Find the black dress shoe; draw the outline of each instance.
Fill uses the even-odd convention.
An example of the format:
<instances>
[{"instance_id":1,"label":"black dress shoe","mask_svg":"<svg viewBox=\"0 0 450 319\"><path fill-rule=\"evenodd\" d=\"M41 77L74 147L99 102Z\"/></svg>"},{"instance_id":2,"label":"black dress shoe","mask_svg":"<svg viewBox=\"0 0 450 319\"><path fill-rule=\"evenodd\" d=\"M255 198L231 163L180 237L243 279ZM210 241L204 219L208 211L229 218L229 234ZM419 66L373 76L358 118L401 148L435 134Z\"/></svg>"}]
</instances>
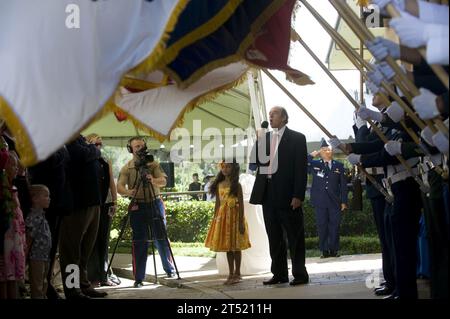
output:
<instances>
[{"instance_id":1,"label":"black dress shoe","mask_svg":"<svg viewBox=\"0 0 450 319\"><path fill-rule=\"evenodd\" d=\"M108 295L107 293L102 291L98 291L91 287L87 288L83 288L81 289L83 294L89 297L94 298L102 298L107 296Z\"/></svg>"},{"instance_id":2,"label":"black dress shoe","mask_svg":"<svg viewBox=\"0 0 450 319\"><path fill-rule=\"evenodd\" d=\"M141 281L135 281L134 285L132 286L135 288L139 288L143 287L143 282Z\"/></svg>"},{"instance_id":3,"label":"black dress shoe","mask_svg":"<svg viewBox=\"0 0 450 319\"><path fill-rule=\"evenodd\" d=\"M330 256L330 252L328 251L323 251L321 256L319 257L322 259L331 257Z\"/></svg>"},{"instance_id":4,"label":"black dress shoe","mask_svg":"<svg viewBox=\"0 0 450 319\"><path fill-rule=\"evenodd\" d=\"M375 290L374 294L377 296L387 296L392 294L394 290L394 289L391 288L387 286L385 286Z\"/></svg>"},{"instance_id":5,"label":"black dress shoe","mask_svg":"<svg viewBox=\"0 0 450 319\"><path fill-rule=\"evenodd\" d=\"M47 288L47 292L46 293L47 299L52 300L63 299L56 290L53 286L49 285Z\"/></svg>"},{"instance_id":6,"label":"black dress shoe","mask_svg":"<svg viewBox=\"0 0 450 319\"><path fill-rule=\"evenodd\" d=\"M282 278L282 279L274 277L272 277L272 278L266 281L263 281L263 285L271 285L283 283L287 283L289 280L286 278Z\"/></svg>"},{"instance_id":7,"label":"black dress shoe","mask_svg":"<svg viewBox=\"0 0 450 319\"><path fill-rule=\"evenodd\" d=\"M294 278L289 284L292 286L307 284L308 284L309 280L310 279L298 279Z\"/></svg>"},{"instance_id":8,"label":"black dress shoe","mask_svg":"<svg viewBox=\"0 0 450 319\"><path fill-rule=\"evenodd\" d=\"M340 257L340 256L337 251L331 251L329 255L329 257Z\"/></svg>"}]
</instances>

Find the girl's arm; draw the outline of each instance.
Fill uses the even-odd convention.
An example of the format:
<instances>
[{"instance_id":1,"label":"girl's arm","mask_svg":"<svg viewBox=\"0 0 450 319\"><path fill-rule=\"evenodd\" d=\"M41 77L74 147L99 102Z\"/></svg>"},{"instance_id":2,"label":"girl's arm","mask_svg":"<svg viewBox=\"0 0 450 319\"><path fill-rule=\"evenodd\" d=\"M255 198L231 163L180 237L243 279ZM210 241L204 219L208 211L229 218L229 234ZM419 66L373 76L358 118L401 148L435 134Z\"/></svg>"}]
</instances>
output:
<instances>
[{"instance_id":1,"label":"girl's arm","mask_svg":"<svg viewBox=\"0 0 450 319\"><path fill-rule=\"evenodd\" d=\"M238 194L239 213L239 230L241 234L244 234L245 230L244 219L244 209L243 194L242 187L239 183Z\"/></svg>"}]
</instances>

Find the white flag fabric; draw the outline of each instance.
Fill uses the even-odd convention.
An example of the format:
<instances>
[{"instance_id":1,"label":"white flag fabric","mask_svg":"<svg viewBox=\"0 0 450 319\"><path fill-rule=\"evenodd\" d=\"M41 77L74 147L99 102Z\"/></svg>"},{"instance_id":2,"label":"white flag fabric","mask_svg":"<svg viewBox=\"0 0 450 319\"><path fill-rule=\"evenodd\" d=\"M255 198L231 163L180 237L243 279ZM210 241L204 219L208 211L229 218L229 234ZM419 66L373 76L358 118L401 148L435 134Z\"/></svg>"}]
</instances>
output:
<instances>
[{"instance_id":1,"label":"white flag fabric","mask_svg":"<svg viewBox=\"0 0 450 319\"><path fill-rule=\"evenodd\" d=\"M156 0L152 1L136 0L117 1L65 0L15 0L0 2L0 117L4 119L16 138L18 151L24 164L30 165L49 156L92 121L115 91L122 76L140 63L145 61L147 66L163 54L165 34L175 25L177 17L186 4L187 0Z\"/></svg>"},{"instance_id":2,"label":"white flag fabric","mask_svg":"<svg viewBox=\"0 0 450 319\"><path fill-rule=\"evenodd\" d=\"M143 126L163 139L169 137L170 133L177 125L177 121L185 111L194 107L204 96L208 94L225 90L229 85L234 83L244 76L249 67L246 63L237 62L211 71L192 85L185 89L180 89L174 84L144 91L136 93L131 93L121 86L120 91L120 95L116 97L115 104Z\"/></svg>"}]
</instances>

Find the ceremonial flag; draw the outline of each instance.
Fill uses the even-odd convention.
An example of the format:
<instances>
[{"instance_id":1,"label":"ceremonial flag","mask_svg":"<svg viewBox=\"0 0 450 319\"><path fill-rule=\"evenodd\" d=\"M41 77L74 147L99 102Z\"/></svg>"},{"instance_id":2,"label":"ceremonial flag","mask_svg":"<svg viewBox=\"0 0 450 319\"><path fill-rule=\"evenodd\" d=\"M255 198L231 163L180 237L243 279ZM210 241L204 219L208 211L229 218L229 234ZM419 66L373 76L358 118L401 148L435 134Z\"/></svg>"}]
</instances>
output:
<instances>
[{"instance_id":1,"label":"ceremonial flag","mask_svg":"<svg viewBox=\"0 0 450 319\"><path fill-rule=\"evenodd\" d=\"M191 0L178 20L177 24L168 41L168 47L158 63L158 69L162 71L177 83L180 88L185 88L192 84L214 69L243 59L246 51L253 42L260 29L288 0L219 0L211 1ZM146 71L153 71L153 69L146 69Z\"/></svg>"},{"instance_id":2,"label":"ceremonial flag","mask_svg":"<svg viewBox=\"0 0 450 319\"><path fill-rule=\"evenodd\" d=\"M248 67L245 63L241 63L237 62L211 71L186 89L181 89L173 83L168 85L140 92L134 93L124 88L121 89L115 100L115 104L127 114L127 119L132 120L135 126L151 132L151 133L162 141L169 138L171 131L177 127L182 121L185 113L201 103L212 99L215 95L228 89L235 85L244 77Z\"/></svg>"},{"instance_id":3,"label":"ceremonial flag","mask_svg":"<svg viewBox=\"0 0 450 319\"><path fill-rule=\"evenodd\" d=\"M247 61L255 65L266 68L279 70L285 72L288 80L299 85L315 84L309 77L309 76L298 70L292 68L288 66L288 62L291 38L291 20L292 14L296 0L288 0L267 22L260 30L254 42L246 52L245 57Z\"/></svg>"},{"instance_id":4,"label":"ceremonial flag","mask_svg":"<svg viewBox=\"0 0 450 319\"><path fill-rule=\"evenodd\" d=\"M43 0L37 1L15 0L0 2L0 118L4 119L17 141L17 148L23 163L28 166L46 158L77 134L98 115L113 95L123 75L140 64L153 65L163 55L168 34L175 26L177 18L189 1L185 0L155 0L151 1L137 0L115 1L65 0Z\"/></svg>"}]
</instances>

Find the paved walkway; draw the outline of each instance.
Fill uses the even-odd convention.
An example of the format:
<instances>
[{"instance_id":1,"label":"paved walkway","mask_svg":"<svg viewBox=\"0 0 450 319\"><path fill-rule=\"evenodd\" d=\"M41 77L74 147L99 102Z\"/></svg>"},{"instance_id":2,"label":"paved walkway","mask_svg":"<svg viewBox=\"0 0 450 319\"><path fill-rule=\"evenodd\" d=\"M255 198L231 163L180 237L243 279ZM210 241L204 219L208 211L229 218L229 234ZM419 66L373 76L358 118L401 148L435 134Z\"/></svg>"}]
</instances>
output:
<instances>
[{"instance_id":1,"label":"paved walkway","mask_svg":"<svg viewBox=\"0 0 450 319\"><path fill-rule=\"evenodd\" d=\"M115 257L113 265L114 272L122 278L126 278L119 287L111 288L100 288L109 292L109 298L134 299L144 298L161 299L169 298L180 299L375 299L380 298L373 295L373 289L378 283L381 267L381 254L343 256L338 258L307 258L306 266L310 276L310 284L292 287L287 284L282 284L271 286L263 286L262 281L271 277L271 273L262 273L244 277L242 282L229 286L223 284L227 276L218 274L215 259L210 258L175 256L181 279L171 278L166 278L160 264L159 255L156 259L158 278L158 283L155 282L153 259L150 255L148 260L146 282L143 288L137 289L133 288L131 256L126 254L120 254ZM422 298L427 297L427 282L421 280L419 292Z\"/></svg>"}]
</instances>

